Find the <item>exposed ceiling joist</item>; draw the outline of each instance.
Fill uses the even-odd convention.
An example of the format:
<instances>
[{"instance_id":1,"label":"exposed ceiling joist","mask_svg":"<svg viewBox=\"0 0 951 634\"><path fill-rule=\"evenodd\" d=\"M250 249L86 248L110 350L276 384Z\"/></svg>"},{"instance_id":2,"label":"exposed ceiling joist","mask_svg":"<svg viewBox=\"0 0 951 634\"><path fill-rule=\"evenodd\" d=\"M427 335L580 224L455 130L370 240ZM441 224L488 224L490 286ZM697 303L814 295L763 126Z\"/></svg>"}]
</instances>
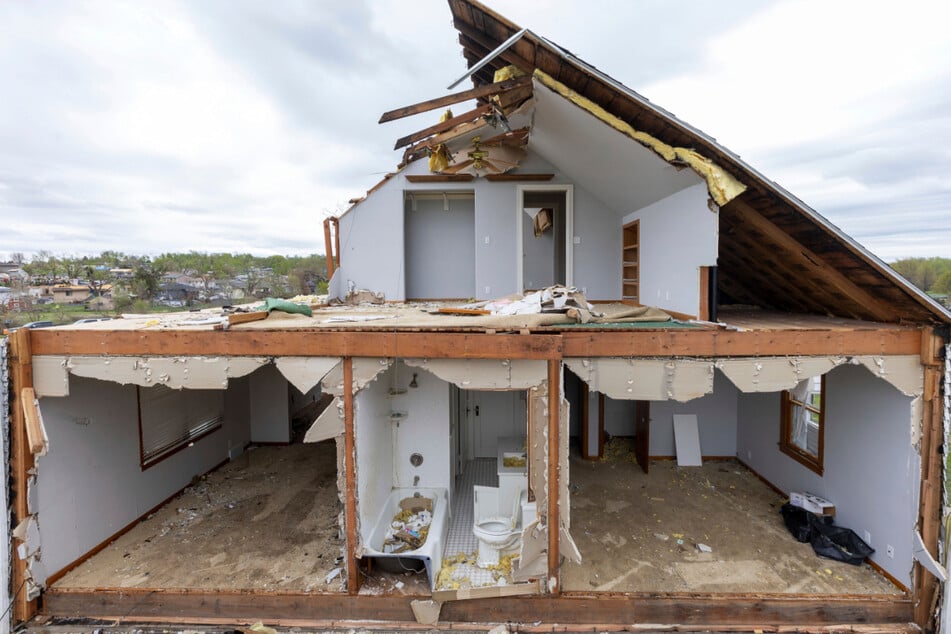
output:
<instances>
[{"instance_id":1,"label":"exposed ceiling joist","mask_svg":"<svg viewBox=\"0 0 951 634\"><path fill-rule=\"evenodd\" d=\"M472 110L433 125L401 138L397 140L394 150L411 144L431 136L435 134L439 134L450 130L458 125L471 122L491 113L493 108L492 104L484 104Z\"/></svg>"},{"instance_id":2,"label":"exposed ceiling joist","mask_svg":"<svg viewBox=\"0 0 951 634\"><path fill-rule=\"evenodd\" d=\"M529 75L495 83L481 86L464 91L432 99L386 112L381 117L378 123L384 123L458 103L491 95L526 86L531 83L531 76Z\"/></svg>"}]
</instances>

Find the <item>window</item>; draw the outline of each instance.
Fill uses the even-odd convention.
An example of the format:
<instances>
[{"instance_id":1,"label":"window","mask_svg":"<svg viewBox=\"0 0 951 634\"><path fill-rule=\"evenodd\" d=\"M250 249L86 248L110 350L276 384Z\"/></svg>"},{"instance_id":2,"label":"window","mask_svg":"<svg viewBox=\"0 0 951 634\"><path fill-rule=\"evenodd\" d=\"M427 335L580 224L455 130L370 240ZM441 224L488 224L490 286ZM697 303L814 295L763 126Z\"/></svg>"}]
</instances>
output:
<instances>
[{"instance_id":1,"label":"window","mask_svg":"<svg viewBox=\"0 0 951 634\"><path fill-rule=\"evenodd\" d=\"M140 463L143 470L157 463L221 427L223 419L223 390L172 390L160 384L147 388L137 387L138 395L140 443Z\"/></svg>"},{"instance_id":2,"label":"window","mask_svg":"<svg viewBox=\"0 0 951 634\"><path fill-rule=\"evenodd\" d=\"M823 472L823 448L825 397L825 376L818 376L803 380L793 389L782 393L781 431L780 450L821 476Z\"/></svg>"}]
</instances>

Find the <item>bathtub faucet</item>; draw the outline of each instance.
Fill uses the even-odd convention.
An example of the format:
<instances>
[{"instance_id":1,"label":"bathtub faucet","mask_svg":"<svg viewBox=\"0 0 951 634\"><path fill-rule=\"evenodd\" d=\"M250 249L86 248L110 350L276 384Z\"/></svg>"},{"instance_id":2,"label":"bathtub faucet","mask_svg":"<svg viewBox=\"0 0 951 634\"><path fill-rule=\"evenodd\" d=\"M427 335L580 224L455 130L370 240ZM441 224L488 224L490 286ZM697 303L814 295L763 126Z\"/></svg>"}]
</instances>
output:
<instances>
[{"instance_id":1,"label":"bathtub faucet","mask_svg":"<svg viewBox=\"0 0 951 634\"><path fill-rule=\"evenodd\" d=\"M420 478L419 474L414 476L413 487L414 487L418 486Z\"/></svg>"}]
</instances>

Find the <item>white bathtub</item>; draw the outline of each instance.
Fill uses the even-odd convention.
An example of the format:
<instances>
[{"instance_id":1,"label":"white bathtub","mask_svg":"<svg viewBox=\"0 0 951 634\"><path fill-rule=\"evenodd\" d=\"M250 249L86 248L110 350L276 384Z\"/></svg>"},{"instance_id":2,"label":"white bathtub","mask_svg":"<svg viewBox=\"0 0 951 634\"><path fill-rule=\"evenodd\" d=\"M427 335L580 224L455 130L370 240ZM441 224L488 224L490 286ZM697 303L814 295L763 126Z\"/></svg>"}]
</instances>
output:
<instances>
[{"instance_id":1,"label":"white bathtub","mask_svg":"<svg viewBox=\"0 0 951 634\"><path fill-rule=\"evenodd\" d=\"M379 511L377 518L368 535L364 531L364 545L362 555L367 557L384 558L418 559L423 561L427 571L431 589L435 589L435 584L441 567L444 547L448 533L450 509L448 502L448 490L444 488L401 488L392 490ZM388 527L400 509L399 504L402 499L418 494L432 500L432 521L426 541L421 547L415 550L396 553L383 553L383 545Z\"/></svg>"}]
</instances>

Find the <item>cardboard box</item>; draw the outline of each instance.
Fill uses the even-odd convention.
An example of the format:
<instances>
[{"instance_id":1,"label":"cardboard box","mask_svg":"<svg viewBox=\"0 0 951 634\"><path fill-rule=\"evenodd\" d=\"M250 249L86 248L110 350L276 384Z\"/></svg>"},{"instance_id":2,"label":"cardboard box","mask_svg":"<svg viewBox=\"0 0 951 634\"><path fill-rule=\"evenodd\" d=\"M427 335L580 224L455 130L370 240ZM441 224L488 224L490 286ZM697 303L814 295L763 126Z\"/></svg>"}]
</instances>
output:
<instances>
[{"instance_id":1,"label":"cardboard box","mask_svg":"<svg viewBox=\"0 0 951 634\"><path fill-rule=\"evenodd\" d=\"M835 506L829 501L807 492L790 492L790 504L797 507L802 508L817 515L827 516L831 517L835 515Z\"/></svg>"}]
</instances>

